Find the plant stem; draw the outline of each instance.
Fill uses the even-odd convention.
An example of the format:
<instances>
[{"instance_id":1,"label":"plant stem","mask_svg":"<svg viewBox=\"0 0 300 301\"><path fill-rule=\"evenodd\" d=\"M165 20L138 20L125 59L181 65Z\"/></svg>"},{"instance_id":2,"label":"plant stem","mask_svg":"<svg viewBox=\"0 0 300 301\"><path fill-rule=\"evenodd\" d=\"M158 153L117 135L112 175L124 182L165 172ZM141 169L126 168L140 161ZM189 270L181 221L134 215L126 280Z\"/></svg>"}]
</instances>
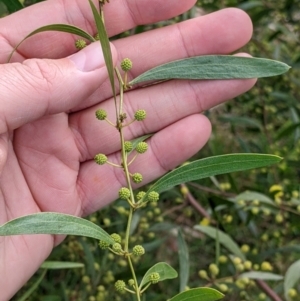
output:
<instances>
[{"instance_id":1,"label":"plant stem","mask_svg":"<svg viewBox=\"0 0 300 301\"><path fill-rule=\"evenodd\" d=\"M122 161L122 165L125 175L128 189L130 190L130 201L127 202L130 204L130 210L128 218L126 231L125 238L125 243L124 250L127 254L127 258L133 278L137 301L141 301L140 296L140 291L137 280L134 268L131 260L131 256L129 253L129 242L130 232L134 210L135 201L133 191L131 184L130 172L129 172L127 159L127 155L124 144L125 142L123 130L123 126L121 118L123 115L123 98L124 88L123 81L119 72L117 68L115 68L116 73L119 81L120 89L120 98L119 113L118 111L119 117L117 121L117 127L119 131L120 135L121 147Z\"/></svg>"}]
</instances>

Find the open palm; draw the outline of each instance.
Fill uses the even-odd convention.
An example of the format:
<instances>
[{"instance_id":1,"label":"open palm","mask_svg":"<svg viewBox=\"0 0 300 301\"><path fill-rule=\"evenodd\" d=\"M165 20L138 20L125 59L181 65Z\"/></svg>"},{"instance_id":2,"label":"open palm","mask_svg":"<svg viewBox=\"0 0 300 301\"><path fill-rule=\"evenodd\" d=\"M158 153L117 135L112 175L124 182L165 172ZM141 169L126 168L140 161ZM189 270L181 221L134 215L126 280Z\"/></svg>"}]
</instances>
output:
<instances>
[{"instance_id":1,"label":"open palm","mask_svg":"<svg viewBox=\"0 0 300 301\"><path fill-rule=\"evenodd\" d=\"M44 25L56 23L70 23L95 34L92 16L87 0L48 0L0 20L0 78L1 93L0 136L0 224L17 217L32 213L47 211L61 212L81 216L92 213L115 199L119 188L126 184L122 172L105 165L100 167L91 160L98 153L105 153L111 161L118 162L120 145L117 131L106 123L95 119L95 111L100 107L106 109L110 118L114 118L114 106L99 43L95 43L74 55L74 36L55 32L39 34L27 40L13 57L13 64L4 64L13 47L32 30ZM125 111L130 119L137 109L146 109L148 118L143 122L134 124L126 131L126 139L130 140L147 133L155 133L149 141L150 150L133 163L130 170L143 173L144 184L158 177L190 157L205 144L210 134L210 122L199 113L248 90L254 84L254 80L208 81L178 81L174 80L150 87L131 90L125 96ZM227 54L243 46L251 38L252 28L249 18L241 11L234 9L228 9L161 29L114 41L111 47L115 64L125 57L129 57L135 64L129 76L133 77L150 68L168 61L201 54ZM0 277L1 300L7 300L27 281L62 238L48 235L0 237L0 270L5 277ZM194 5L194 0L179 1L175 0L155 1L139 0L115 0L105 6L108 34L112 36L141 24L151 23L178 15Z\"/></svg>"}]
</instances>

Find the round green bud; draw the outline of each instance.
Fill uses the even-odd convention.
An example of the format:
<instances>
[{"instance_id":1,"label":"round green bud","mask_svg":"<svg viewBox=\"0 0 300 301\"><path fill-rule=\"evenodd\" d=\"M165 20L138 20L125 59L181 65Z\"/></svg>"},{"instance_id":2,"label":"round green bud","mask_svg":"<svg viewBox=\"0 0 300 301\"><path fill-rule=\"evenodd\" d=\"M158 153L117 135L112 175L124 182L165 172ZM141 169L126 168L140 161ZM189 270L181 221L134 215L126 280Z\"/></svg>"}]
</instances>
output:
<instances>
[{"instance_id":1,"label":"round green bud","mask_svg":"<svg viewBox=\"0 0 300 301\"><path fill-rule=\"evenodd\" d=\"M105 241L101 240L99 242L99 247L102 249L108 249L109 245L110 244Z\"/></svg>"},{"instance_id":2,"label":"round green bud","mask_svg":"<svg viewBox=\"0 0 300 301\"><path fill-rule=\"evenodd\" d=\"M225 284L221 284L217 287L219 288L221 292L226 293L228 290L228 286Z\"/></svg>"},{"instance_id":3,"label":"round green bud","mask_svg":"<svg viewBox=\"0 0 300 301\"><path fill-rule=\"evenodd\" d=\"M141 121L145 119L146 117L146 111L144 110L137 110L134 115L134 116L137 121Z\"/></svg>"},{"instance_id":4,"label":"round green bud","mask_svg":"<svg viewBox=\"0 0 300 301\"><path fill-rule=\"evenodd\" d=\"M143 246L139 245L135 245L137 246L134 246L132 251L134 255L139 256L140 256L145 254L145 250Z\"/></svg>"},{"instance_id":5,"label":"round green bud","mask_svg":"<svg viewBox=\"0 0 300 301\"><path fill-rule=\"evenodd\" d=\"M94 35L94 39L96 40L100 40L99 33L98 33Z\"/></svg>"},{"instance_id":6,"label":"round green bud","mask_svg":"<svg viewBox=\"0 0 300 301\"><path fill-rule=\"evenodd\" d=\"M237 265L242 263L242 262L241 258L238 257L234 257L232 261L233 261L234 265Z\"/></svg>"},{"instance_id":7,"label":"round green bud","mask_svg":"<svg viewBox=\"0 0 300 301\"><path fill-rule=\"evenodd\" d=\"M119 191L119 198L122 199L126 200L129 199L131 194L129 189L126 187L122 187Z\"/></svg>"},{"instance_id":8,"label":"round green bud","mask_svg":"<svg viewBox=\"0 0 300 301\"><path fill-rule=\"evenodd\" d=\"M250 249L249 245L245 244L244 243L241 247L241 251L244 253L248 253Z\"/></svg>"},{"instance_id":9,"label":"round green bud","mask_svg":"<svg viewBox=\"0 0 300 301\"><path fill-rule=\"evenodd\" d=\"M259 212L259 208L255 207L253 207L252 206L251 211L253 215L257 215Z\"/></svg>"},{"instance_id":10,"label":"round green bud","mask_svg":"<svg viewBox=\"0 0 300 301\"><path fill-rule=\"evenodd\" d=\"M106 163L108 159L106 155L102 154L97 154L96 156L95 154L94 160L97 164L102 165Z\"/></svg>"},{"instance_id":11,"label":"round green bud","mask_svg":"<svg viewBox=\"0 0 300 301\"><path fill-rule=\"evenodd\" d=\"M244 268L247 270L251 270L252 268L252 262L248 260L247 259L244 263Z\"/></svg>"},{"instance_id":12,"label":"round green bud","mask_svg":"<svg viewBox=\"0 0 300 301\"><path fill-rule=\"evenodd\" d=\"M123 280L119 280L115 282L115 289L119 292L123 292L125 289L126 285L124 281Z\"/></svg>"},{"instance_id":13,"label":"round green bud","mask_svg":"<svg viewBox=\"0 0 300 301\"><path fill-rule=\"evenodd\" d=\"M80 50L86 47L86 41L81 39L78 39L75 43L75 47Z\"/></svg>"},{"instance_id":14,"label":"round green bud","mask_svg":"<svg viewBox=\"0 0 300 301\"><path fill-rule=\"evenodd\" d=\"M138 201L142 199L146 194L146 192L142 191L141 191L137 193L136 198Z\"/></svg>"},{"instance_id":15,"label":"round green bud","mask_svg":"<svg viewBox=\"0 0 300 301\"><path fill-rule=\"evenodd\" d=\"M157 202L159 199L159 193L156 192L156 191L152 191L148 193L147 200L150 202Z\"/></svg>"},{"instance_id":16,"label":"round green bud","mask_svg":"<svg viewBox=\"0 0 300 301\"><path fill-rule=\"evenodd\" d=\"M126 72L130 70L132 67L132 61L128 58L126 58L122 60L121 63L121 69Z\"/></svg>"},{"instance_id":17,"label":"round green bud","mask_svg":"<svg viewBox=\"0 0 300 301\"><path fill-rule=\"evenodd\" d=\"M137 184L142 182L143 178L143 176L139 173L134 173L132 176L132 181Z\"/></svg>"},{"instance_id":18,"label":"round green bud","mask_svg":"<svg viewBox=\"0 0 300 301\"><path fill-rule=\"evenodd\" d=\"M119 234L115 233L114 233L110 235L116 243L121 243L121 236Z\"/></svg>"},{"instance_id":19,"label":"round green bud","mask_svg":"<svg viewBox=\"0 0 300 301\"><path fill-rule=\"evenodd\" d=\"M122 249L122 247L120 243L115 243L112 245L112 249L116 252L119 253Z\"/></svg>"},{"instance_id":20,"label":"round green bud","mask_svg":"<svg viewBox=\"0 0 300 301\"><path fill-rule=\"evenodd\" d=\"M117 264L122 267L126 267L128 264L126 260L125 259L122 259L118 260Z\"/></svg>"},{"instance_id":21,"label":"round green bud","mask_svg":"<svg viewBox=\"0 0 300 301\"><path fill-rule=\"evenodd\" d=\"M273 268L269 262L265 261L261 263L261 270L266 271L272 271L273 269Z\"/></svg>"},{"instance_id":22,"label":"round green bud","mask_svg":"<svg viewBox=\"0 0 300 301\"><path fill-rule=\"evenodd\" d=\"M297 296L297 292L296 289L292 288L291 287L288 291L288 296L291 298L295 298Z\"/></svg>"},{"instance_id":23,"label":"round green bud","mask_svg":"<svg viewBox=\"0 0 300 301\"><path fill-rule=\"evenodd\" d=\"M200 270L198 273L199 277L203 279L209 279L208 275L206 270Z\"/></svg>"},{"instance_id":24,"label":"round green bud","mask_svg":"<svg viewBox=\"0 0 300 301\"><path fill-rule=\"evenodd\" d=\"M221 255L220 257L219 255L218 262L222 264L223 264L227 263L228 259L227 256L223 255Z\"/></svg>"},{"instance_id":25,"label":"round green bud","mask_svg":"<svg viewBox=\"0 0 300 301\"><path fill-rule=\"evenodd\" d=\"M124 145L125 152L129 153L133 148L133 146L131 142L130 141L126 141L125 140Z\"/></svg>"},{"instance_id":26,"label":"round green bud","mask_svg":"<svg viewBox=\"0 0 300 301\"><path fill-rule=\"evenodd\" d=\"M134 279L129 279L128 282L129 287L130 286L134 286L135 282Z\"/></svg>"},{"instance_id":27,"label":"round green bud","mask_svg":"<svg viewBox=\"0 0 300 301\"><path fill-rule=\"evenodd\" d=\"M160 277L159 273L155 272L151 274L150 274L149 278L151 283L154 284L159 282Z\"/></svg>"},{"instance_id":28,"label":"round green bud","mask_svg":"<svg viewBox=\"0 0 300 301\"><path fill-rule=\"evenodd\" d=\"M100 120L105 120L107 117L107 113L106 111L102 109L98 109L95 113L97 119Z\"/></svg>"},{"instance_id":29,"label":"round green bud","mask_svg":"<svg viewBox=\"0 0 300 301\"><path fill-rule=\"evenodd\" d=\"M265 293L261 293L258 295L258 299L262 301L266 299L266 297L267 297Z\"/></svg>"},{"instance_id":30,"label":"round green bud","mask_svg":"<svg viewBox=\"0 0 300 301\"><path fill-rule=\"evenodd\" d=\"M278 213L275 217L275 221L278 223L282 223L284 219L283 215L280 213Z\"/></svg>"},{"instance_id":31,"label":"round green bud","mask_svg":"<svg viewBox=\"0 0 300 301\"><path fill-rule=\"evenodd\" d=\"M148 144L145 142L139 142L136 147L136 151L140 154L144 153L146 152L148 148Z\"/></svg>"},{"instance_id":32,"label":"round green bud","mask_svg":"<svg viewBox=\"0 0 300 301\"><path fill-rule=\"evenodd\" d=\"M219 269L217 265L213 263L209 265L209 270L212 276L217 276L219 273Z\"/></svg>"}]
</instances>

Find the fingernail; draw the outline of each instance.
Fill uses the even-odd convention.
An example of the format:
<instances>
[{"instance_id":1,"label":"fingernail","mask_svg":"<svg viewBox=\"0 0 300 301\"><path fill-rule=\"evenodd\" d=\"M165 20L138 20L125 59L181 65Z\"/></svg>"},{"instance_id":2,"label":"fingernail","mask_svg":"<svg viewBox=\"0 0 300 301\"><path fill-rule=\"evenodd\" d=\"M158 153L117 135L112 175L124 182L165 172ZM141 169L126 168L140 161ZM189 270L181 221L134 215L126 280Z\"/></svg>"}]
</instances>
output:
<instances>
[{"instance_id":1,"label":"fingernail","mask_svg":"<svg viewBox=\"0 0 300 301\"><path fill-rule=\"evenodd\" d=\"M89 45L80 51L73 55L69 56L69 58L76 66L78 70L85 72L94 71L92 70L98 69L104 66L105 64L101 47L99 42L96 42Z\"/></svg>"}]
</instances>

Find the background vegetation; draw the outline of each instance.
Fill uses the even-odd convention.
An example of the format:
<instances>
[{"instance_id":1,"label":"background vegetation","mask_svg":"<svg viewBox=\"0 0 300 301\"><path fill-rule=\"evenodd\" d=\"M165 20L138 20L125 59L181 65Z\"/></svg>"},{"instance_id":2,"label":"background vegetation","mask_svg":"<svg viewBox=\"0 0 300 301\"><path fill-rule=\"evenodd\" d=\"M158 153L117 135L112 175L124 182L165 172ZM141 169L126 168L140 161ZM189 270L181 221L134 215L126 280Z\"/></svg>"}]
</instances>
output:
<instances>
[{"instance_id":1,"label":"background vegetation","mask_svg":"<svg viewBox=\"0 0 300 301\"><path fill-rule=\"evenodd\" d=\"M141 26L122 35L128 35L177 22L226 7L238 7L247 11L253 21L255 30L252 40L243 50L255 56L280 60L292 66L292 70L283 76L260 80L251 91L234 100L206 112L213 124L213 134L208 144L196 157L203 157L231 153L250 152L276 154L284 158L280 164L271 168L221 176L182 185L163 194L162 199L156 207L148 209L136 216L136 227L131 241L143 243L148 253L140 259L139 268L141 275L156 261L167 261L182 273L179 279L157 285L147 297L153 301L166 300L180 290L200 286L215 287L226 294L225 300L276 300L300 300L300 202L299 191L300 163L298 159L300 152L300 46L299 42L300 16L300 2L296 0L275 1L271 0L251 1L227 0L200 0L192 10L180 17L150 26ZM22 300L24 293L32 288L42 275L43 279L27 300L51 301L74 300L130 300L127 295L117 295L113 287L115 279L126 278L126 262L99 249L96 242L81 238L68 237L65 242L54 250L49 260L68 261L84 263L84 268L49 270L45 273L42 268L12 300ZM110 233L124 231L127 212L126 204L118 200L110 206L87 218L102 225ZM217 227L232 238L239 247L240 255L232 251L229 238L222 244L194 228L195 225ZM22 1L2 0L0 10L1 16L40 1L28 0Z\"/></svg>"}]
</instances>

